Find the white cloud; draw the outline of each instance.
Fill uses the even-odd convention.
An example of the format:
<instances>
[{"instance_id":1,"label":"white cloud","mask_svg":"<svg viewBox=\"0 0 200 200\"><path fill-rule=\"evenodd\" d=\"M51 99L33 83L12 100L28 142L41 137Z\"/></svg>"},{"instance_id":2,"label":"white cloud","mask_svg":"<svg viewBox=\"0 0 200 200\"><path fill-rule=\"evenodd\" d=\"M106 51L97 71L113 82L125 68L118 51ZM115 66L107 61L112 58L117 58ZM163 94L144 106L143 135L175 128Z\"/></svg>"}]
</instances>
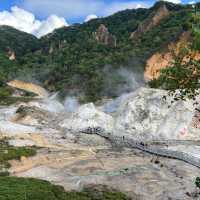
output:
<instances>
[{"instance_id":1,"label":"white cloud","mask_svg":"<svg viewBox=\"0 0 200 200\"><path fill-rule=\"evenodd\" d=\"M66 23L65 18L74 20L78 19L82 19L86 16L85 22L98 17L96 15L101 17L110 15L121 10L128 9L150 6L142 2L145 2L141 0L134 0L130 1L126 0L122 2L119 0L114 0L109 3L105 3L104 1L100 0L54 0L24 0L23 3L19 4L20 8L16 6L12 7L10 11L4 11L0 12L0 25L7 25L12 26L22 31L33 34L38 37L40 37L46 34L51 32L55 29L64 26L68 26L67 21ZM35 15L42 17L47 19L45 20L40 20L36 19ZM57 17L61 15L63 17ZM95 14L90 15L94 12Z\"/></svg>"},{"instance_id":2,"label":"white cloud","mask_svg":"<svg viewBox=\"0 0 200 200\"><path fill-rule=\"evenodd\" d=\"M68 25L65 20L64 18L61 18L55 15L51 15L51 16L46 19L47 20L41 21L40 26L32 33L38 37L41 37L47 34L52 32L53 30L64 26L68 26Z\"/></svg>"},{"instance_id":3,"label":"white cloud","mask_svg":"<svg viewBox=\"0 0 200 200\"><path fill-rule=\"evenodd\" d=\"M183 2L180 0L166 0L165 1L174 3L175 4L179 4Z\"/></svg>"},{"instance_id":4,"label":"white cloud","mask_svg":"<svg viewBox=\"0 0 200 200\"><path fill-rule=\"evenodd\" d=\"M88 15L84 21L85 22L87 22L93 19L97 19L99 17L95 16L97 15L92 14Z\"/></svg>"},{"instance_id":5,"label":"white cloud","mask_svg":"<svg viewBox=\"0 0 200 200\"><path fill-rule=\"evenodd\" d=\"M190 1L189 4L192 4L190 5L197 3L194 1Z\"/></svg>"},{"instance_id":6,"label":"white cloud","mask_svg":"<svg viewBox=\"0 0 200 200\"><path fill-rule=\"evenodd\" d=\"M127 9L132 9L148 7L149 6L141 1L141 2L132 1L134 2L114 2L104 8L103 14L107 16L108 15L110 15L119 11Z\"/></svg>"},{"instance_id":7,"label":"white cloud","mask_svg":"<svg viewBox=\"0 0 200 200\"><path fill-rule=\"evenodd\" d=\"M40 37L46 34L51 32L56 28L57 28L68 25L65 20L66 19L53 15L52 15L45 20L43 21L37 20L33 14L29 12L15 6L13 7L12 7L10 12L6 11L4 11L0 12L0 25L6 25L11 26L17 29L28 33L33 34L38 37Z\"/></svg>"},{"instance_id":8,"label":"white cloud","mask_svg":"<svg viewBox=\"0 0 200 200\"><path fill-rule=\"evenodd\" d=\"M148 3L143 3L146 1L140 0L124 0L123 2L119 0L112 0L109 2L105 3L105 1L101 0L24 0L22 4L20 6L40 16L45 17L46 17L53 13L66 18L70 20L74 20L82 18L93 13L99 16L107 16L121 10L141 7L145 7L149 6Z\"/></svg>"},{"instance_id":9,"label":"white cloud","mask_svg":"<svg viewBox=\"0 0 200 200\"><path fill-rule=\"evenodd\" d=\"M26 9L31 11L31 12L35 13L40 16L45 17L49 16L53 13L64 17L68 19L77 18L81 16L86 16L92 13L97 13L100 9L104 7L104 3L100 0L24 0L21 6Z\"/></svg>"}]
</instances>

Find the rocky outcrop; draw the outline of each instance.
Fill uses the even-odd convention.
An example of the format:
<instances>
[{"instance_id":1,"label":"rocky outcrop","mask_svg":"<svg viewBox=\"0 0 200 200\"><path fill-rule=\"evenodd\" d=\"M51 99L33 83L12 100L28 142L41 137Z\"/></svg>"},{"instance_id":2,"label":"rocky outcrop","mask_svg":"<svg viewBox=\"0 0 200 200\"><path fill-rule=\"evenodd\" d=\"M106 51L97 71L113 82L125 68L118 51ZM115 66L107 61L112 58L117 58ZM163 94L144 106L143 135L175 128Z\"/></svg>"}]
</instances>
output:
<instances>
[{"instance_id":1,"label":"rocky outcrop","mask_svg":"<svg viewBox=\"0 0 200 200\"><path fill-rule=\"evenodd\" d=\"M162 20L169 16L170 13L165 4L161 4L163 5L161 6L149 16L147 20L146 20L138 26L137 30L131 34L131 39L138 39L141 35L145 33L154 27L160 24Z\"/></svg>"},{"instance_id":2,"label":"rocky outcrop","mask_svg":"<svg viewBox=\"0 0 200 200\"><path fill-rule=\"evenodd\" d=\"M16 55L14 51L10 49L9 49L8 53L9 59L10 60L12 61L16 59Z\"/></svg>"},{"instance_id":3,"label":"rocky outcrop","mask_svg":"<svg viewBox=\"0 0 200 200\"><path fill-rule=\"evenodd\" d=\"M48 93L45 89L35 84L22 81L18 80L13 80L9 82L8 81L7 85L14 88L24 90L35 94L38 95L39 98L47 98L49 94Z\"/></svg>"},{"instance_id":4,"label":"rocky outcrop","mask_svg":"<svg viewBox=\"0 0 200 200\"><path fill-rule=\"evenodd\" d=\"M94 34L95 38L97 41L98 42L105 45L112 47L116 47L117 45L117 40L115 36L109 33L108 28L103 24L102 23Z\"/></svg>"},{"instance_id":5,"label":"rocky outcrop","mask_svg":"<svg viewBox=\"0 0 200 200\"><path fill-rule=\"evenodd\" d=\"M191 37L191 33L189 32L186 32L182 33L178 41L177 42L173 42L170 44L169 44L167 48L161 52L158 52L151 56L147 61L145 69L144 76L145 80L147 81L151 80L156 79L160 76L160 70L170 66L173 61L174 57L174 55L178 55L181 49L188 46ZM199 60L200 58L200 53L197 51L190 51L188 54L188 56L194 58L192 59Z\"/></svg>"},{"instance_id":6,"label":"rocky outcrop","mask_svg":"<svg viewBox=\"0 0 200 200\"><path fill-rule=\"evenodd\" d=\"M12 121L18 123L25 125L37 126L41 126L39 125L42 124L42 126L48 125L51 119L52 121L53 116L49 112L45 112L45 111L38 108L37 107L25 106L21 105L17 110L15 115L13 116Z\"/></svg>"}]
</instances>

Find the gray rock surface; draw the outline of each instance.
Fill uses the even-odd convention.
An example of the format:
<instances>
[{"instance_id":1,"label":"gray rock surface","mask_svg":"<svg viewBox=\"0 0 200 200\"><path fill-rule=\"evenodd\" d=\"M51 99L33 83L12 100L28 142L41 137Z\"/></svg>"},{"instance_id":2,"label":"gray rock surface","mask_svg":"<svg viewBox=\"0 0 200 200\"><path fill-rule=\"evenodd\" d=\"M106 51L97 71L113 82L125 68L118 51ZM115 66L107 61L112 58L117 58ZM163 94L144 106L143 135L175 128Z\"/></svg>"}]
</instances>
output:
<instances>
[{"instance_id":1,"label":"gray rock surface","mask_svg":"<svg viewBox=\"0 0 200 200\"><path fill-rule=\"evenodd\" d=\"M90 152L86 152L75 150L73 152L65 151L48 153L47 155L43 152L40 158L40 153L34 158L22 161L19 163L12 163L13 167L12 170L14 175L22 177L33 177L50 181L54 183L64 186L66 190L81 190L83 186L94 184L104 184L129 194L133 197L137 194L139 200L166 200L170 199L175 200L185 200L196 199L191 196L197 191L194 184L195 177L199 175L199 169L175 160L160 158L137 151L133 151L126 149L122 151L114 151L110 149L105 150L100 150L94 154ZM49 159L44 159L46 155ZM22 168L28 166L31 168Z\"/></svg>"}]
</instances>

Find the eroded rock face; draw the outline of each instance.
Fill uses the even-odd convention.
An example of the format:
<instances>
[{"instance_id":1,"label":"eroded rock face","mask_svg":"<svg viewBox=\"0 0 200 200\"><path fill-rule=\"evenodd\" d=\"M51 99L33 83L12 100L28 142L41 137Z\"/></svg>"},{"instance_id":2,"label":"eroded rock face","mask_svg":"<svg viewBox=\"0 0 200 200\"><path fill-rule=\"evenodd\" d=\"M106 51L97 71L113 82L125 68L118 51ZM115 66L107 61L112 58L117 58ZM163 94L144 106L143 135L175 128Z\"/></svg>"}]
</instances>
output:
<instances>
[{"instance_id":1,"label":"eroded rock face","mask_svg":"<svg viewBox=\"0 0 200 200\"><path fill-rule=\"evenodd\" d=\"M181 49L187 47L189 43L191 37L191 33L189 32L185 32L180 36L179 40L168 45L167 49L164 50L160 52L158 52L151 56L147 61L145 69L144 76L145 80L147 81L151 80L156 79L160 76L160 70L166 68L166 67L170 67L174 59L174 55L178 55L180 53ZM188 54L188 56L195 60L200 60L200 53L196 51L190 51ZM184 59L188 59L186 56Z\"/></svg>"},{"instance_id":2,"label":"eroded rock face","mask_svg":"<svg viewBox=\"0 0 200 200\"><path fill-rule=\"evenodd\" d=\"M100 43L107 45L111 47L116 47L117 45L117 40L115 36L109 33L108 29L107 28L104 24L101 24L98 29L94 34L96 40Z\"/></svg>"},{"instance_id":3,"label":"eroded rock face","mask_svg":"<svg viewBox=\"0 0 200 200\"><path fill-rule=\"evenodd\" d=\"M162 5L162 6L158 8L158 10L154 12L151 16L149 16L148 20L144 21L143 23L139 25L136 31L131 34L131 39L137 39L143 34L150 30L152 28L160 24L162 20L169 16L170 12L169 11L166 7L166 5Z\"/></svg>"},{"instance_id":4,"label":"eroded rock face","mask_svg":"<svg viewBox=\"0 0 200 200\"><path fill-rule=\"evenodd\" d=\"M172 99L168 97L168 100L163 99L164 96L167 96L167 92L163 90L159 90L153 89L142 88L131 94L129 96L123 103L120 108L115 122L115 129L114 133L119 134L132 135L136 139L141 141L156 140L198 140L200 137L200 129L194 126L193 124L194 118L193 120L195 109L194 111L193 101L179 101L172 104L170 103Z\"/></svg>"},{"instance_id":5,"label":"eroded rock face","mask_svg":"<svg viewBox=\"0 0 200 200\"><path fill-rule=\"evenodd\" d=\"M169 66L173 59L172 54L169 52L165 53L157 53L155 54L149 59L147 61L146 67L144 75L145 80L147 81L151 80L156 79L160 76L160 70L165 68Z\"/></svg>"}]
</instances>

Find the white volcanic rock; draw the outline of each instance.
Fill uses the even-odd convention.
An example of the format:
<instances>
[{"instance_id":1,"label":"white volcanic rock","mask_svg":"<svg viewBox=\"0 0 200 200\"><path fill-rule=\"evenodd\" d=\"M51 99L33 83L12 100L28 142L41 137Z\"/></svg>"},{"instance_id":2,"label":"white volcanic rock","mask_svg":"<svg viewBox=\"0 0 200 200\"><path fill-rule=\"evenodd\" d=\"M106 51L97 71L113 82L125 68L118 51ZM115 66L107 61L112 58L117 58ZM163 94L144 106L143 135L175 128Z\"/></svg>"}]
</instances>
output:
<instances>
[{"instance_id":1,"label":"white volcanic rock","mask_svg":"<svg viewBox=\"0 0 200 200\"><path fill-rule=\"evenodd\" d=\"M0 135L6 137L10 137L19 136L23 137L25 135L37 133L38 131L35 127L27 126L22 125L7 121L0 121Z\"/></svg>"},{"instance_id":2,"label":"white volcanic rock","mask_svg":"<svg viewBox=\"0 0 200 200\"><path fill-rule=\"evenodd\" d=\"M200 129L194 127L194 110L193 101L178 101L171 104L171 98L167 98L167 100L164 100L163 96L167 95L166 91L154 89L145 88L141 88L127 97L126 98L120 107L118 111L117 116L115 123L115 134L119 134L132 135L136 139L145 141L146 140L165 140L169 139L184 140L200 140Z\"/></svg>"},{"instance_id":3,"label":"white volcanic rock","mask_svg":"<svg viewBox=\"0 0 200 200\"><path fill-rule=\"evenodd\" d=\"M60 126L68 130L70 130L74 132L84 132L90 129L92 130L96 129L101 128L102 131L108 132L112 132L113 128L113 119L110 115L106 114L105 113L100 111L95 108L94 104L90 103L82 106L68 119L64 120L64 122L60 123Z\"/></svg>"},{"instance_id":4,"label":"white volcanic rock","mask_svg":"<svg viewBox=\"0 0 200 200\"><path fill-rule=\"evenodd\" d=\"M11 119L11 118L15 113L17 109L17 107L15 106L11 106L7 107L6 108L4 107L0 108L0 120L7 120Z\"/></svg>"},{"instance_id":5,"label":"white volcanic rock","mask_svg":"<svg viewBox=\"0 0 200 200\"><path fill-rule=\"evenodd\" d=\"M11 139L13 140L9 140L9 145L17 147L23 147L30 146L28 147L35 146L36 146L36 143L34 141L30 140L15 139Z\"/></svg>"}]
</instances>

